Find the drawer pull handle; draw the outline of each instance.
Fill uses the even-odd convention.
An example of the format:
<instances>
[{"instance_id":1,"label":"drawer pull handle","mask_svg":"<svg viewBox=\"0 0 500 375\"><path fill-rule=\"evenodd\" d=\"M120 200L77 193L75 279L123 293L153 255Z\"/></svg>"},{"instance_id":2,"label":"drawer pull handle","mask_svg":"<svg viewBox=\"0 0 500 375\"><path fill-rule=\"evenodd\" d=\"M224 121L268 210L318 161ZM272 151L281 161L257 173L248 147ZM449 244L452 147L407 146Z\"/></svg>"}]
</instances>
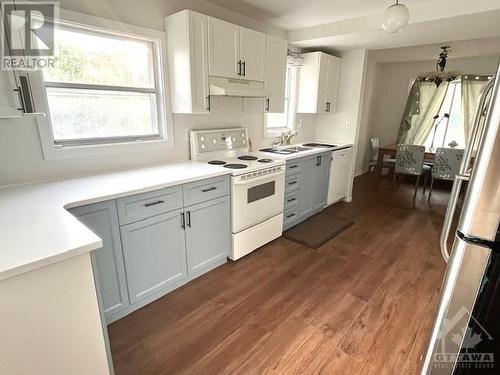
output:
<instances>
[{"instance_id":1,"label":"drawer pull handle","mask_svg":"<svg viewBox=\"0 0 500 375\"><path fill-rule=\"evenodd\" d=\"M291 218L291 217L295 216L295 213L291 213L293 214L289 214L288 213L287 218Z\"/></svg>"},{"instance_id":2,"label":"drawer pull handle","mask_svg":"<svg viewBox=\"0 0 500 375\"><path fill-rule=\"evenodd\" d=\"M154 202L144 204L145 207L148 207L164 203L166 202L163 200L159 200Z\"/></svg>"},{"instance_id":3,"label":"drawer pull handle","mask_svg":"<svg viewBox=\"0 0 500 375\"><path fill-rule=\"evenodd\" d=\"M291 198L286 201L288 202L292 202L296 200L296 198Z\"/></svg>"},{"instance_id":4,"label":"drawer pull handle","mask_svg":"<svg viewBox=\"0 0 500 375\"><path fill-rule=\"evenodd\" d=\"M202 189L202 192L207 192L212 191L217 189L217 187L212 186L212 187L204 189Z\"/></svg>"},{"instance_id":5,"label":"drawer pull handle","mask_svg":"<svg viewBox=\"0 0 500 375\"><path fill-rule=\"evenodd\" d=\"M289 186L292 185L296 184L298 182L296 181L292 181L288 183Z\"/></svg>"},{"instance_id":6,"label":"drawer pull handle","mask_svg":"<svg viewBox=\"0 0 500 375\"><path fill-rule=\"evenodd\" d=\"M298 165L293 165L289 167L289 169L293 169L298 167Z\"/></svg>"}]
</instances>

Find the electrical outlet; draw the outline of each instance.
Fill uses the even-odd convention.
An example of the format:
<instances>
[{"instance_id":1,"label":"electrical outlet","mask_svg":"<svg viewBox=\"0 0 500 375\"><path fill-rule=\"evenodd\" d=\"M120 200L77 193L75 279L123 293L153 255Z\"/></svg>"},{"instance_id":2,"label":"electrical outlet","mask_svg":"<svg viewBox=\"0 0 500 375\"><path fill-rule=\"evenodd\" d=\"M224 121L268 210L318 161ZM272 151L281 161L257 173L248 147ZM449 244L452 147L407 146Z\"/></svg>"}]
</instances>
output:
<instances>
[{"instance_id":1,"label":"electrical outlet","mask_svg":"<svg viewBox=\"0 0 500 375\"><path fill-rule=\"evenodd\" d=\"M351 128L351 121L347 121L346 124L346 128Z\"/></svg>"},{"instance_id":2,"label":"electrical outlet","mask_svg":"<svg viewBox=\"0 0 500 375\"><path fill-rule=\"evenodd\" d=\"M303 127L302 126L303 119L297 119L297 130L299 130Z\"/></svg>"}]
</instances>

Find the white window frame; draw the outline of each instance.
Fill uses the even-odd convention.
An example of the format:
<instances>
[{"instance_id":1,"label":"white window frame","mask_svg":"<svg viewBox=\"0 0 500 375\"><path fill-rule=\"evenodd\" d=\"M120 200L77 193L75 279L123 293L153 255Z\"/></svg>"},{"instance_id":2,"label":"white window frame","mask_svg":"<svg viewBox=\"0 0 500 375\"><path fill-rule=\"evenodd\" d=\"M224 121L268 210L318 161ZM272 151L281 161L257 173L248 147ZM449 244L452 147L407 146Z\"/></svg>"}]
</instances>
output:
<instances>
[{"instance_id":1,"label":"white window frame","mask_svg":"<svg viewBox=\"0 0 500 375\"><path fill-rule=\"evenodd\" d=\"M296 107L297 95L297 84L298 68L296 67L287 66L287 80L289 80L288 85L284 86L289 88L285 94L285 103L284 112L287 113L285 126L277 128L268 128L268 117L266 112L264 115L264 136L266 137L273 138L278 136L284 131L289 129L291 130L295 130ZM288 101L286 100L288 97Z\"/></svg>"},{"instance_id":2,"label":"white window frame","mask_svg":"<svg viewBox=\"0 0 500 375\"><path fill-rule=\"evenodd\" d=\"M45 87L41 72L30 73L30 78L34 105L38 112L44 112L46 116L38 116L37 121L44 159L48 160L72 158L119 153L136 152L142 152L161 149L165 150L173 147L173 128L167 79L168 75L166 60L166 33L161 31L141 27L70 11L60 10L60 23L92 32L108 34L119 37L141 39L153 43L155 78L155 92L157 96L157 118L159 133L159 137L155 136L114 138L105 143L102 138L98 141L57 143L54 139L50 118L50 114ZM84 85L91 89L93 85Z\"/></svg>"}]
</instances>

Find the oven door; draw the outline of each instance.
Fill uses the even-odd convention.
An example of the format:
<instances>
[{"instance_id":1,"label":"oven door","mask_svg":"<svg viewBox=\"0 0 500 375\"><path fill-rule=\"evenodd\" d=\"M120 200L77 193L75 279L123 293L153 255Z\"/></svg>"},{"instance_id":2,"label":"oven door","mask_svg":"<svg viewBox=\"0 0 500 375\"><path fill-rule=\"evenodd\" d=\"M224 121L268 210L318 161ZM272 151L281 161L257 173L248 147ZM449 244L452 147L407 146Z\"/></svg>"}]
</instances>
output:
<instances>
[{"instance_id":1,"label":"oven door","mask_svg":"<svg viewBox=\"0 0 500 375\"><path fill-rule=\"evenodd\" d=\"M283 212L284 204L284 193L285 171L275 173L247 180L241 180L237 177L232 177L232 232L236 233L262 222Z\"/></svg>"}]
</instances>

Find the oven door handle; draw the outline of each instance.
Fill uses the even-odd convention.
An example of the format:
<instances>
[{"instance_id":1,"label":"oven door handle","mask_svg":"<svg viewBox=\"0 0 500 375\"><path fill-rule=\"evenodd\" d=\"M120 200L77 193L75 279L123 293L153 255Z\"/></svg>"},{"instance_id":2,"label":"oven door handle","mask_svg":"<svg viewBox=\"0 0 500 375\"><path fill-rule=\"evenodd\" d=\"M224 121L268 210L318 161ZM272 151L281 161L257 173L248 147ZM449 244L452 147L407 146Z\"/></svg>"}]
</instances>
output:
<instances>
[{"instance_id":1,"label":"oven door handle","mask_svg":"<svg viewBox=\"0 0 500 375\"><path fill-rule=\"evenodd\" d=\"M251 183L258 182L269 179L272 180L278 177L284 176L285 172L286 171L282 171L280 172L268 174L254 178L242 180L235 180L234 183L236 185L243 185Z\"/></svg>"}]
</instances>

